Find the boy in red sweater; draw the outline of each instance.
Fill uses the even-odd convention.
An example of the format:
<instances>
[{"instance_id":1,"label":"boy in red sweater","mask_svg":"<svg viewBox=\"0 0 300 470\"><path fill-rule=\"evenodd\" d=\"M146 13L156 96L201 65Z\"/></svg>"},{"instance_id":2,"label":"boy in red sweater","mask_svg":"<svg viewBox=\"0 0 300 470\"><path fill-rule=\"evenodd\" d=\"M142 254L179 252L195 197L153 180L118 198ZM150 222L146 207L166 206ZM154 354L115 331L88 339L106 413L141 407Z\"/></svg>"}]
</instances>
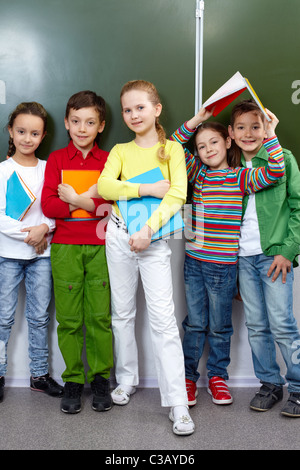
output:
<instances>
[{"instance_id":1,"label":"boy in red sweater","mask_svg":"<svg viewBox=\"0 0 300 470\"><path fill-rule=\"evenodd\" d=\"M62 170L103 170L109 152L99 149L97 141L105 125L105 100L91 91L82 91L72 96L68 101L65 117L65 126L69 133L70 141L68 147L52 152L48 159L45 172L45 180L42 196L42 208L45 215L56 219L56 230L52 239L51 258L56 308L56 316L58 323L58 343L65 362L66 368L62 375L65 385L60 409L67 413L78 413L81 409L81 396L85 381L85 374L82 354L84 339L83 325L85 328L86 354L88 365L87 380L91 385L93 396L92 408L97 411L104 411L111 408L111 399L109 387L110 371L113 365L112 336L110 325L110 297L109 282L105 251L105 236L99 237L100 217L109 211L110 205L98 196L94 185L85 193L77 194L71 185L62 184ZM78 208L84 209L87 213L79 218L74 217Z\"/></svg>"}]
</instances>

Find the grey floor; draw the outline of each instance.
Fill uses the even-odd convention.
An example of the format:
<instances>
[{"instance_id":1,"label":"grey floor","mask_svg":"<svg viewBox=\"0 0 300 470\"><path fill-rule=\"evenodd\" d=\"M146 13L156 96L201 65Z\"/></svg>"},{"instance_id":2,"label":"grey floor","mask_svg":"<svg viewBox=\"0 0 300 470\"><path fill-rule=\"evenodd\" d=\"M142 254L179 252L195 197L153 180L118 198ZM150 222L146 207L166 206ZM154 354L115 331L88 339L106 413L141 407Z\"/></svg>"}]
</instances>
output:
<instances>
[{"instance_id":1,"label":"grey floor","mask_svg":"<svg viewBox=\"0 0 300 470\"><path fill-rule=\"evenodd\" d=\"M196 425L196 430L193 435L184 437L173 435L172 425L168 418L168 409L160 407L159 389L138 389L128 405L123 407L115 406L108 412L98 413L91 409L91 397L89 389L84 390L82 411L76 415L66 415L60 411L60 399L48 397L44 394L25 388L6 388L4 400L0 405L0 421L1 425L0 442L0 450L99 450L114 451L116 456L118 450L174 450L181 451L218 450L300 450L300 419L287 418L280 414L281 404L277 404L272 410L262 413L251 411L247 405L255 392L254 388L231 388L235 403L228 406L218 406L213 404L205 388L199 388L198 403L190 411ZM285 390L284 401L289 396Z\"/></svg>"}]
</instances>

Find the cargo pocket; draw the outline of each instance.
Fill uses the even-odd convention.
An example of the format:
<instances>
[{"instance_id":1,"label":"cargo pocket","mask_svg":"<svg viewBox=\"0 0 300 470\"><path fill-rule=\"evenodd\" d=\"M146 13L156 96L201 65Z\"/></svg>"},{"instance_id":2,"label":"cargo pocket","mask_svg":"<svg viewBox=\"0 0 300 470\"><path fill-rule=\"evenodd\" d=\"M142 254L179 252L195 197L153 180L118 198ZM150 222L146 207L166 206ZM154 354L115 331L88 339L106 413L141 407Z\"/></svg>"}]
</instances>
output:
<instances>
[{"instance_id":1,"label":"cargo pocket","mask_svg":"<svg viewBox=\"0 0 300 470\"><path fill-rule=\"evenodd\" d=\"M58 322L63 321L64 323L67 319L70 322L82 323L83 313L83 284L81 283L56 279L54 281L55 304L56 308L56 314Z\"/></svg>"},{"instance_id":2,"label":"cargo pocket","mask_svg":"<svg viewBox=\"0 0 300 470\"><path fill-rule=\"evenodd\" d=\"M84 293L85 299L85 312L104 319L110 316L110 288L109 281L108 277L102 277L102 278L85 281L85 289Z\"/></svg>"}]
</instances>

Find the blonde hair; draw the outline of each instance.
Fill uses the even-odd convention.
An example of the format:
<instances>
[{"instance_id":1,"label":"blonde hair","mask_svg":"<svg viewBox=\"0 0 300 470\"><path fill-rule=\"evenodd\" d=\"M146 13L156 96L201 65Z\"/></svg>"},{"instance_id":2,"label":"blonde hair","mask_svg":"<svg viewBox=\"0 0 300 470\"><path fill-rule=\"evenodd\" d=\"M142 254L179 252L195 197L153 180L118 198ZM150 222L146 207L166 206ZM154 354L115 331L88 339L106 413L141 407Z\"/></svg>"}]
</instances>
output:
<instances>
[{"instance_id":1,"label":"blonde hair","mask_svg":"<svg viewBox=\"0 0 300 470\"><path fill-rule=\"evenodd\" d=\"M133 80L127 82L123 87L120 94L120 99L126 93L133 90L139 90L144 91L148 93L149 101L151 101L154 106L161 103L159 95L154 85L150 82L143 80ZM155 124L156 131L158 135L158 139L161 144L157 152L157 157L161 162L165 162L169 160L170 156L166 154L165 150L166 142L166 135L165 131L163 127L159 122L159 117L156 117Z\"/></svg>"}]
</instances>

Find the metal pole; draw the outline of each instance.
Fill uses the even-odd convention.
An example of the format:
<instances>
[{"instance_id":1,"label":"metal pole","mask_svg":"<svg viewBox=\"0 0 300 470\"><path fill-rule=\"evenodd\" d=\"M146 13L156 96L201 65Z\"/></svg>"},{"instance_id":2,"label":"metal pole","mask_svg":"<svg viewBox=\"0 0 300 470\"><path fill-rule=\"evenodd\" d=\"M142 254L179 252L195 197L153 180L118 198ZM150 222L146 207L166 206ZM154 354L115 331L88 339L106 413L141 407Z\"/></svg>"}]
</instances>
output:
<instances>
[{"instance_id":1,"label":"metal pole","mask_svg":"<svg viewBox=\"0 0 300 470\"><path fill-rule=\"evenodd\" d=\"M204 9L204 0L196 0L196 14L195 12L196 20L196 46L195 69L195 115L202 106L202 99L203 77L203 31Z\"/></svg>"}]
</instances>

